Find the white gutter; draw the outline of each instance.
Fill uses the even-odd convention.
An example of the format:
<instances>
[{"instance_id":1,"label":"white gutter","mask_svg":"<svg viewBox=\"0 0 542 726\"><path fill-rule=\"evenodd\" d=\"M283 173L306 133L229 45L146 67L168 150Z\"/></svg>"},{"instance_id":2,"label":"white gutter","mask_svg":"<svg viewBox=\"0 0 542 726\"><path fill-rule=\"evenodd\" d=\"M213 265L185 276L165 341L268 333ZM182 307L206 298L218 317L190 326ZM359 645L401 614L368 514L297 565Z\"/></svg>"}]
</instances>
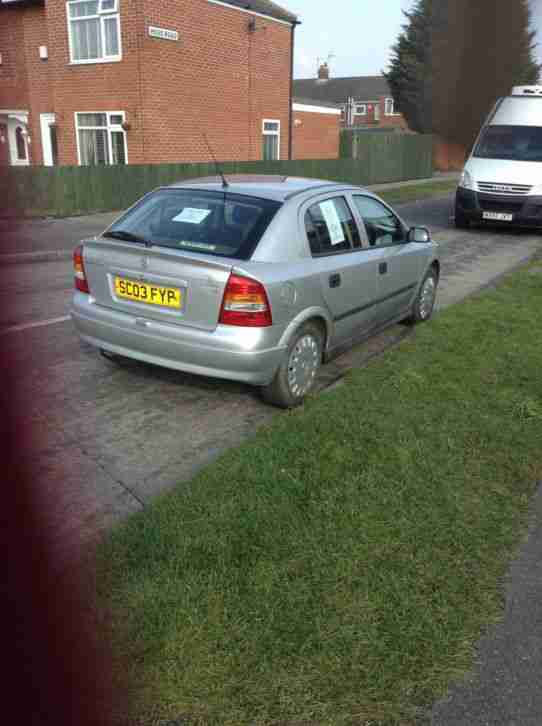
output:
<instances>
[{"instance_id":1,"label":"white gutter","mask_svg":"<svg viewBox=\"0 0 542 726\"><path fill-rule=\"evenodd\" d=\"M220 0L207 0L207 2L224 7L228 9L259 17L281 24L291 27L294 23L294 21L287 21L276 18L263 14L247 9L228 4L227 2L223 2Z\"/></svg>"},{"instance_id":2,"label":"white gutter","mask_svg":"<svg viewBox=\"0 0 542 726\"><path fill-rule=\"evenodd\" d=\"M334 115L341 116L341 110L336 108L314 105L312 105L294 102L293 105L293 110L298 112L315 113Z\"/></svg>"}]
</instances>

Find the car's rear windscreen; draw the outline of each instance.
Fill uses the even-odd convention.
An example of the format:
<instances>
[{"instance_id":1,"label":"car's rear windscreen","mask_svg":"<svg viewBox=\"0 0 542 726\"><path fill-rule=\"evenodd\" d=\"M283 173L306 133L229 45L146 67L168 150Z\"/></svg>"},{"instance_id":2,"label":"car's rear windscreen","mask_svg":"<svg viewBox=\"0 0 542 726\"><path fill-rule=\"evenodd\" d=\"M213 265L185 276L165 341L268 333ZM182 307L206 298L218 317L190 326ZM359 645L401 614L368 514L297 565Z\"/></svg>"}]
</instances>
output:
<instances>
[{"instance_id":1,"label":"car's rear windscreen","mask_svg":"<svg viewBox=\"0 0 542 726\"><path fill-rule=\"evenodd\" d=\"M281 204L275 201L225 192L183 189L162 189L147 195L109 228L108 232L112 237L116 234L140 238L153 245L169 247L190 252L246 260L250 258Z\"/></svg>"}]
</instances>

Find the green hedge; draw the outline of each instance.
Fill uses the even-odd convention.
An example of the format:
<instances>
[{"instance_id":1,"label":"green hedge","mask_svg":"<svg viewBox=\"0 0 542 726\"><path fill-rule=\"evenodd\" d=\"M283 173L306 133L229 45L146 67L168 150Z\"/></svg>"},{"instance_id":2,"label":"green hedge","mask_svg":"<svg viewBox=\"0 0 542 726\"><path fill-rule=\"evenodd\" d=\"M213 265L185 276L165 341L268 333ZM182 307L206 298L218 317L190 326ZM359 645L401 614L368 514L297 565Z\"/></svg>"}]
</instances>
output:
<instances>
[{"instance_id":1,"label":"green hedge","mask_svg":"<svg viewBox=\"0 0 542 726\"><path fill-rule=\"evenodd\" d=\"M159 186L197 177L215 175L214 164L169 164L165 165L145 165L48 168L44 167L6 168L0 171L0 198L6 212L22 215L66 216L126 208L145 193ZM357 159L284 161L272 162L226 162L222 165L226 175L238 173L273 174L319 178L365 185L428 177L432 176L431 137L396 135L390 141L379 134L363 140L358 146L363 155Z\"/></svg>"}]
</instances>

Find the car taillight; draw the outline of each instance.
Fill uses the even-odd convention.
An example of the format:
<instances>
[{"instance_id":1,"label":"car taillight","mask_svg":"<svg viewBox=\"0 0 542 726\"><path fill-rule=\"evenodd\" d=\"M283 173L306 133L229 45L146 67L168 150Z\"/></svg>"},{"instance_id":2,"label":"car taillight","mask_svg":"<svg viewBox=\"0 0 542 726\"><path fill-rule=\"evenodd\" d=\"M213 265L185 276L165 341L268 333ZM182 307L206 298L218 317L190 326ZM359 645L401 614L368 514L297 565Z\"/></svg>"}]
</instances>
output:
<instances>
[{"instance_id":1,"label":"car taillight","mask_svg":"<svg viewBox=\"0 0 542 726\"><path fill-rule=\"evenodd\" d=\"M231 274L225 289L219 323L223 325L249 327L268 327L272 325L272 315L264 285L255 280L242 276Z\"/></svg>"},{"instance_id":2,"label":"car taillight","mask_svg":"<svg viewBox=\"0 0 542 726\"><path fill-rule=\"evenodd\" d=\"M75 287L78 291L89 294L90 292L85 273L83 258L83 246L79 245L74 251L73 258Z\"/></svg>"}]
</instances>

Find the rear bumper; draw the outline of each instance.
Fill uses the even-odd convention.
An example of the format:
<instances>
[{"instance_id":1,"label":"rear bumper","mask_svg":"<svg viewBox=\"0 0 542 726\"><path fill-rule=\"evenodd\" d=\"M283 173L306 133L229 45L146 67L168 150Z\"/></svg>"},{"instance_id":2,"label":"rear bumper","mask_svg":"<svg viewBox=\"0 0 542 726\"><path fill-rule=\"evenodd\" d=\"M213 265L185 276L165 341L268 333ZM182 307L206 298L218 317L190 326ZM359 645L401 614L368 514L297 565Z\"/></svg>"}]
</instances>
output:
<instances>
[{"instance_id":1,"label":"rear bumper","mask_svg":"<svg viewBox=\"0 0 542 726\"><path fill-rule=\"evenodd\" d=\"M506 226L513 226L531 228L542 228L542 196L514 197L499 195L484 194L459 187L456 193L456 209L462 213L468 220L477 223L485 223ZM512 213L514 219L510 222L503 222L483 219L484 211L493 212Z\"/></svg>"},{"instance_id":2,"label":"rear bumper","mask_svg":"<svg viewBox=\"0 0 542 726\"><path fill-rule=\"evenodd\" d=\"M215 331L210 332L147 320L141 326L141 320L129 314L102 307L96 304L91 296L76 292L72 301L71 313L76 329L83 340L96 347L130 358L194 374L243 382L255 385L265 385L272 380L283 358L285 347L270 345L270 339L280 338L280 331L269 329L230 328L226 326L218 326Z\"/></svg>"}]
</instances>

